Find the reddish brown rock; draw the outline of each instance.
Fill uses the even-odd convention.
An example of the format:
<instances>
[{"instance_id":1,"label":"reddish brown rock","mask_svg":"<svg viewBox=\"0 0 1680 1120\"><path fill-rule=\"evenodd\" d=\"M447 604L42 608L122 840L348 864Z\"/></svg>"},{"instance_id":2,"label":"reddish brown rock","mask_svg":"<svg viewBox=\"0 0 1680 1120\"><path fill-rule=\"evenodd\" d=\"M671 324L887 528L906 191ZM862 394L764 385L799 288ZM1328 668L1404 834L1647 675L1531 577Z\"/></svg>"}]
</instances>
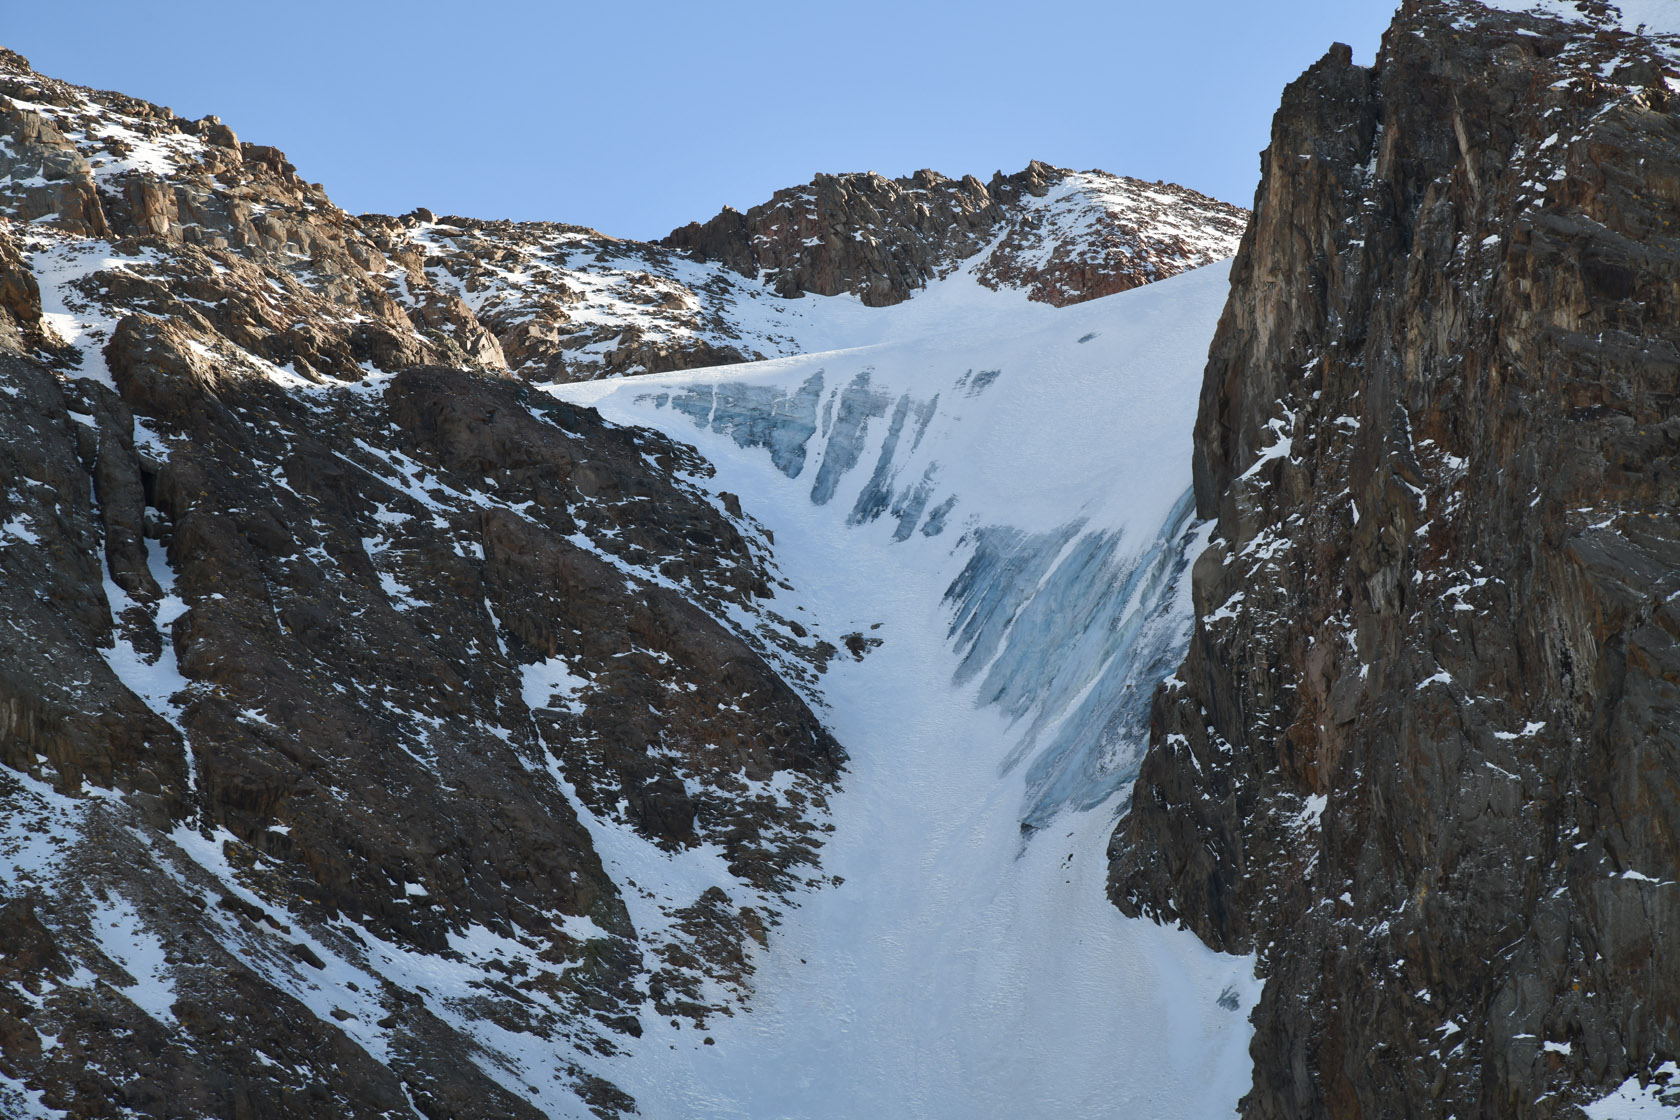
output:
<instances>
[{"instance_id":1,"label":"reddish brown rock","mask_svg":"<svg viewBox=\"0 0 1680 1120\"><path fill-rule=\"evenodd\" d=\"M1016 175L995 174L988 185L969 175L955 181L928 169L898 180L874 174L819 175L808 185L784 190L745 214L728 208L707 223L692 223L673 232L663 243L748 276L766 276L783 296L854 294L868 306L899 304L932 281L948 276L967 259L986 254L975 274L987 286L1025 288L1033 299L1061 306L1129 289L1228 256L1243 228L1246 212L1180 187L1146 183L1097 171L1077 173L1035 161Z\"/></svg>"}]
</instances>

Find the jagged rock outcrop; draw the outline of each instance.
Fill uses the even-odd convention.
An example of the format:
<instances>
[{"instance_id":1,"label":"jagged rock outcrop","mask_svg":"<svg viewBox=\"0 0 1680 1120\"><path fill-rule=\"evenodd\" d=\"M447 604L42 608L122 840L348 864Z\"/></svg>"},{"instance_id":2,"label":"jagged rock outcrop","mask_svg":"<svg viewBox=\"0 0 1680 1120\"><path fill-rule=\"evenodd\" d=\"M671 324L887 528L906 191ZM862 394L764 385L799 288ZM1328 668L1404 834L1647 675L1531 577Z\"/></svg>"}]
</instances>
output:
<instances>
[{"instance_id":1,"label":"jagged rock outcrop","mask_svg":"<svg viewBox=\"0 0 1680 1120\"><path fill-rule=\"evenodd\" d=\"M184 120L168 109L116 93L85 89L35 73L23 58L6 50L0 59L0 212L19 224L0 233L0 338L26 293L15 291L5 243L39 261L47 315L98 307L112 325L127 312L207 318L243 349L307 378L355 379L366 365L386 371L428 361L515 372L533 382L561 382L710 365L802 352L807 325L793 295L856 292L870 305L894 304L997 241L975 276L990 287L1020 288L1055 305L1124 290L1231 254L1247 212L1178 187L1033 165L1017 175L955 181L928 171L898 182L872 175L824 176L750 211L755 227L733 211L653 245L561 223L489 221L417 211L401 216L345 214L275 147L243 142L219 119ZM110 324L88 326L75 338L29 338L35 352L65 342L54 361L96 360ZM91 243L112 242L117 264Z\"/></svg>"},{"instance_id":2,"label":"jagged rock outcrop","mask_svg":"<svg viewBox=\"0 0 1680 1120\"><path fill-rule=\"evenodd\" d=\"M1021 172L1007 176L998 171L987 185L970 175L956 181L928 169L898 180L871 173L819 175L809 184L776 192L770 201L743 213L727 208L711 220L678 228L661 243L719 263L742 276L766 278L780 295L852 293L868 306L895 305L985 250L975 275L990 287L1026 288L1031 298L1061 306L1132 288L1227 256L1248 215L1242 210L1180 187L1146 183L1097 171L1077 173L1033 161Z\"/></svg>"},{"instance_id":3,"label":"jagged rock outcrop","mask_svg":"<svg viewBox=\"0 0 1680 1120\"><path fill-rule=\"evenodd\" d=\"M1184 666L1156 695L1150 751L1111 848L1111 894L1125 912L1185 923L1213 947L1258 952L1267 987L1255 1015L1254 1079L1245 1117L1558 1117L1680 1056L1680 974L1668 963L1680 917L1680 527L1680 241L1680 135L1673 55L1597 8L1574 21L1494 11L1460 0L1408 0L1369 70L1338 46L1285 92L1203 387L1195 463L1198 511L1218 526L1195 570L1196 631Z\"/></svg>"},{"instance_id":4,"label":"jagged rock outcrop","mask_svg":"<svg viewBox=\"0 0 1680 1120\"><path fill-rule=\"evenodd\" d=\"M0 303L26 332L46 330L60 347L54 363L96 365L111 324L132 310L204 324L261 360L287 367L304 379L359 379L365 364L387 370L425 361L445 361L494 370L506 368L500 347L451 288L430 285L418 263L408 272L380 251L376 232L332 205L320 185L305 183L278 149L242 142L218 119L182 120L165 108L114 93L88 90L36 74L19 55L3 51L0 63L0 208L13 223L5 238L17 253L34 258L34 297L5 280L7 252L0 246ZM101 308L109 324L77 324L78 313Z\"/></svg>"},{"instance_id":5,"label":"jagged rock outcrop","mask_svg":"<svg viewBox=\"0 0 1680 1120\"><path fill-rule=\"evenodd\" d=\"M746 277L768 272L779 295L855 293L867 306L895 304L983 247L992 229L1004 219L1004 205L1019 191L1045 194L1048 168L1036 162L1016 178L994 177L992 190L971 175L955 181L928 169L897 181L874 173L817 176L810 184L776 192L770 200L743 213L728 208L705 224L693 223L672 232L664 244L693 252L702 260L717 261Z\"/></svg>"},{"instance_id":6,"label":"jagged rock outcrop","mask_svg":"<svg viewBox=\"0 0 1680 1120\"><path fill-rule=\"evenodd\" d=\"M381 250L438 289L451 292L496 339L507 362L521 377L536 382L564 382L728 363L763 357L791 344L787 338L753 324L752 304L770 294L758 285L741 283L719 271L696 283L693 266L682 255L651 244L617 239L583 227L547 222L487 221L420 210L398 217L363 215L360 220Z\"/></svg>"}]
</instances>

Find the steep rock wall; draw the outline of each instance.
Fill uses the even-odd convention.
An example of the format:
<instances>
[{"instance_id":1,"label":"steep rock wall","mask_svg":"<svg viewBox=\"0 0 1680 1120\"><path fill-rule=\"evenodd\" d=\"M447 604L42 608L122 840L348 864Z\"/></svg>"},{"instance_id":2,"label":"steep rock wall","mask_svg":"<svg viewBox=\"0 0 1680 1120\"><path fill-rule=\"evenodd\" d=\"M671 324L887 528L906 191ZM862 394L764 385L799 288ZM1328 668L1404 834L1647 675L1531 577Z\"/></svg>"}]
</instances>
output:
<instances>
[{"instance_id":1,"label":"steep rock wall","mask_svg":"<svg viewBox=\"0 0 1680 1120\"><path fill-rule=\"evenodd\" d=\"M1680 135L1671 64L1654 43L1610 25L1495 12L1470 3L1411 0L1368 70L1338 46L1285 92L1203 387L1195 463L1198 508L1218 529L1195 569L1196 630L1185 665L1156 694L1150 752L1111 848L1111 895L1124 912L1183 922L1216 947L1259 951L1268 983L1255 1017L1255 1079L1245 1116L1578 1117L1577 1106L1680 1056L1680 972L1669 962L1680 912L1680 349Z\"/></svg>"}]
</instances>

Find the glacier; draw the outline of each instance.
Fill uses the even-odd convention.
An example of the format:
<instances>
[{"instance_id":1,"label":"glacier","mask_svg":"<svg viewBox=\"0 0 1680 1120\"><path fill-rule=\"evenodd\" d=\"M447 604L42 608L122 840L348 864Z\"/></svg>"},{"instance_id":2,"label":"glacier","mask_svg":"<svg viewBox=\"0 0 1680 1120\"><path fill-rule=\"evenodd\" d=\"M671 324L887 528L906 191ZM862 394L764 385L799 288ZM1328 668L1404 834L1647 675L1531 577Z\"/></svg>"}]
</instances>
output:
<instances>
[{"instance_id":1,"label":"glacier","mask_svg":"<svg viewBox=\"0 0 1680 1120\"><path fill-rule=\"evenodd\" d=\"M711 1021L705 1041L659 1020L596 1069L634 1095L645 1115L743 1118L1206 1117L1231 1114L1250 1082L1248 1013L1260 992L1252 958L1214 954L1188 933L1124 918L1106 899L1106 845L1146 744L1150 695L1181 659L1191 630L1188 566L1206 541L1189 502L1191 434L1205 353L1228 289L1228 265L1216 264L1128 292L1058 310L954 276L901 307L874 310L872 344L743 365L544 388L620 424L653 427L696 448L716 473L694 481L756 522L781 578L773 608L834 640L838 654L809 696L850 756L823 855L824 884L795 895L756 960L752 996L736 1015ZM607 854L627 869L645 854Z\"/></svg>"}]
</instances>

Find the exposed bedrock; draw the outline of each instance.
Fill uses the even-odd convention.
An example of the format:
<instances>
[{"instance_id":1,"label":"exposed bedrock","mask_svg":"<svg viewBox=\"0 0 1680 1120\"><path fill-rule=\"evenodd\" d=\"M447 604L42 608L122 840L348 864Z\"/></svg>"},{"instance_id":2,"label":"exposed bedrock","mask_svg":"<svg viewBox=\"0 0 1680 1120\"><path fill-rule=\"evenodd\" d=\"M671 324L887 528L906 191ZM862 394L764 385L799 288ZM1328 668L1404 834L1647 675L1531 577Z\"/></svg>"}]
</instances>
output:
<instances>
[{"instance_id":1,"label":"exposed bedrock","mask_svg":"<svg viewBox=\"0 0 1680 1120\"><path fill-rule=\"evenodd\" d=\"M1680 413L1680 131L1662 57L1642 38L1436 0L1406 3L1369 70L1339 45L1286 90L1206 374L1196 435L1196 502L1218 531L1193 571L1198 622L1185 664L1155 695L1149 754L1111 848L1111 894L1123 911L1184 923L1217 948L1258 952L1267 983L1256 1017L1248 1117L1554 1117L1680 1055L1680 972L1672 964L1680 913Z\"/></svg>"},{"instance_id":2,"label":"exposed bedrock","mask_svg":"<svg viewBox=\"0 0 1680 1120\"><path fill-rule=\"evenodd\" d=\"M24 355L0 352L0 595L9 625L0 628L0 847L18 870L0 889L0 1073L72 1115L376 1116L418 1105L436 1116L539 1116L527 1100L582 1098L605 1117L630 1108L629 1099L573 1060L639 1035L645 1012L703 1023L746 991L749 939L760 941L783 893L812 874L841 750L760 649L751 615L769 580L761 553L681 475L705 469L687 450L476 372L425 366L361 385L309 391L218 357L219 336L135 313L119 322L103 354L116 388L61 377ZM634 923L590 829L622 829L666 850L717 844L732 876L697 897L672 900L666 925ZM547 1045L541 1069L496 1055L476 1032ZM453 969L466 993L443 988Z\"/></svg>"},{"instance_id":3,"label":"exposed bedrock","mask_svg":"<svg viewBox=\"0 0 1680 1120\"><path fill-rule=\"evenodd\" d=\"M1023 288L1033 300L1062 306L1130 289L1228 256L1247 216L1241 209L1173 184L1145 182L1100 171L1074 172L1035 160L1019 173L996 173L987 184L971 175L956 180L927 169L894 180L874 172L818 175L810 183L776 192L771 199L742 213L729 207L705 223L691 223L672 232L661 244L719 264L743 276L765 278L783 296L853 294L868 306L896 305L983 252L975 277L990 288Z\"/></svg>"}]
</instances>

